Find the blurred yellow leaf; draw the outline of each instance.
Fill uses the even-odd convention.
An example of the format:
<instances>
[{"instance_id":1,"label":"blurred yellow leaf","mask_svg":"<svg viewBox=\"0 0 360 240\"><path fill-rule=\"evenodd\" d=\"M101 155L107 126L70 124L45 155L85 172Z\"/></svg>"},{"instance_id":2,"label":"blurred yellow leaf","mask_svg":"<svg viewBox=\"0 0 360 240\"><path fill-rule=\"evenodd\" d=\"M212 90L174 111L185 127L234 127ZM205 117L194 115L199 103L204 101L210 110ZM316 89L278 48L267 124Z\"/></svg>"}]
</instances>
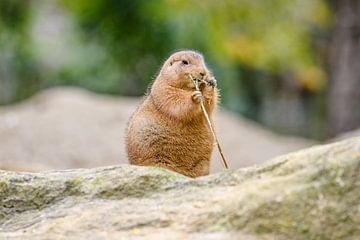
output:
<instances>
[{"instance_id":1,"label":"blurred yellow leaf","mask_svg":"<svg viewBox=\"0 0 360 240\"><path fill-rule=\"evenodd\" d=\"M304 88L310 91L318 91L323 89L325 85L326 79L326 75L324 71L320 68L316 66L301 66L303 67L298 67L295 71L296 76L297 78Z\"/></svg>"}]
</instances>

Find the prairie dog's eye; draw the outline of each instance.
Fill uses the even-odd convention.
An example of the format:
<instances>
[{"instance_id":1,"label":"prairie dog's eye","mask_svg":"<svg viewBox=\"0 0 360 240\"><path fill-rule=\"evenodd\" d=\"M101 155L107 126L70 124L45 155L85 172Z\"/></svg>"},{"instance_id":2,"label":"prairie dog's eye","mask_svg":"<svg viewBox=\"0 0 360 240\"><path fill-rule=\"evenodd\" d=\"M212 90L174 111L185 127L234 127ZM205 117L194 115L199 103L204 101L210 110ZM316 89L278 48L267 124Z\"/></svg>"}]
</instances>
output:
<instances>
[{"instance_id":1,"label":"prairie dog's eye","mask_svg":"<svg viewBox=\"0 0 360 240\"><path fill-rule=\"evenodd\" d=\"M190 63L186 60L182 60L182 64L187 65Z\"/></svg>"}]
</instances>

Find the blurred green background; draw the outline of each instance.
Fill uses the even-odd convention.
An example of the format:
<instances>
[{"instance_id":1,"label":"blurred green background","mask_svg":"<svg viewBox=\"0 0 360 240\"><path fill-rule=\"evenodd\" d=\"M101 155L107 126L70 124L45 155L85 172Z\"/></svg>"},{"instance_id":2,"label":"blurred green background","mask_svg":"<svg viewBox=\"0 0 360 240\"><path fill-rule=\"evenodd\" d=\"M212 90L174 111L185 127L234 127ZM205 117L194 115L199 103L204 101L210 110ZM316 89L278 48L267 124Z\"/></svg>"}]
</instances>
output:
<instances>
[{"instance_id":1,"label":"blurred green background","mask_svg":"<svg viewBox=\"0 0 360 240\"><path fill-rule=\"evenodd\" d=\"M267 126L281 133L293 134L318 139L324 139L360 127L360 49L359 45L360 27L360 9L356 0L339 1L321 0L226 0L222 1L154 0L14 0L0 0L0 104L9 104L27 98L42 89L58 85L74 85L102 93L131 96L142 96L163 62L174 51L180 49L195 49L203 53L218 82L222 97L222 106Z\"/></svg>"}]
</instances>

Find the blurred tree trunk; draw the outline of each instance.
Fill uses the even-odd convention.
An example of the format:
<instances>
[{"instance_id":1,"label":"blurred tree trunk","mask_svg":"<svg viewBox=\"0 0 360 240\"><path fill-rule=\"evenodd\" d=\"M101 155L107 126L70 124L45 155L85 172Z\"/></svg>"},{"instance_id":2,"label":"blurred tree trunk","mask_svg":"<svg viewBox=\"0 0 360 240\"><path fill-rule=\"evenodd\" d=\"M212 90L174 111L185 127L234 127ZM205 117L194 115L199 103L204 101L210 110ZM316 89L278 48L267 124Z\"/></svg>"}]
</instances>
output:
<instances>
[{"instance_id":1,"label":"blurred tree trunk","mask_svg":"<svg viewBox=\"0 0 360 240\"><path fill-rule=\"evenodd\" d=\"M332 46L331 71L330 69L331 76L329 88L329 108L330 134L332 136L360 127L360 4L359 0L335 0L335 7L336 20Z\"/></svg>"}]
</instances>

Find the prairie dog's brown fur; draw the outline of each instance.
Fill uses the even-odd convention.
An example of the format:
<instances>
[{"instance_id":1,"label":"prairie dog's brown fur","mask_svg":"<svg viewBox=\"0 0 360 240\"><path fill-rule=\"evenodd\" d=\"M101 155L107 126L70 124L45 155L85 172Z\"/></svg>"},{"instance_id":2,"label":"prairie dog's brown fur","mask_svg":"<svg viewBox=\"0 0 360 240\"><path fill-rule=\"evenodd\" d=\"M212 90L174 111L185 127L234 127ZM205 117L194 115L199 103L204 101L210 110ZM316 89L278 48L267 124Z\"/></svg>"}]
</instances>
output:
<instances>
[{"instance_id":1,"label":"prairie dog's brown fur","mask_svg":"<svg viewBox=\"0 0 360 240\"><path fill-rule=\"evenodd\" d=\"M193 51L180 51L173 54L166 60L152 85L149 93L142 104L134 114L129 122L126 142L127 146L128 156L131 164L163 167L191 177L196 177L209 174L211 152L212 152L214 140L205 118L201 109L200 100L202 95L204 98L204 105L210 117L217 103L217 96L216 81L206 66L202 55ZM201 95L195 90L195 85L188 76L190 74L195 78L204 81L200 86Z\"/></svg>"}]
</instances>

